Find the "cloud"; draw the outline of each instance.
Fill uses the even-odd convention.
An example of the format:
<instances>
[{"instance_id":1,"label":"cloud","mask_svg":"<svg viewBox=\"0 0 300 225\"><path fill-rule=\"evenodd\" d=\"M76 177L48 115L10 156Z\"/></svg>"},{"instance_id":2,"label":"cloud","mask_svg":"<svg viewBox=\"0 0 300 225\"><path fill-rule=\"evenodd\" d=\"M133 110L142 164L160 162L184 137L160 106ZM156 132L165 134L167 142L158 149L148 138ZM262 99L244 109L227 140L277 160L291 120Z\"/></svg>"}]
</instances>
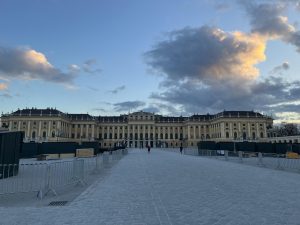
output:
<instances>
[{"instance_id":1,"label":"cloud","mask_svg":"<svg viewBox=\"0 0 300 225\"><path fill-rule=\"evenodd\" d=\"M70 64L68 68L70 72L70 73L74 74L78 74L80 71L81 70L79 66L75 64L71 64L71 66Z\"/></svg>"},{"instance_id":2,"label":"cloud","mask_svg":"<svg viewBox=\"0 0 300 225\"><path fill-rule=\"evenodd\" d=\"M137 110L140 107L145 106L145 103L141 101L124 101L126 102L122 102L113 104L114 108L114 110L118 112L127 111Z\"/></svg>"},{"instance_id":3,"label":"cloud","mask_svg":"<svg viewBox=\"0 0 300 225\"><path fill-rule=\"evenodd\" d=\"M13 98L13 96L7 93L3 93L5 94L0 94L0 97L7 98Z\"/></svg>"},{"instance_id":4,"label":"cloud","mask_svg":"<svg viewBox=\"0 0 300 225\"><path fill-rule=\"evenodd\" d=\"M203 26L198 28L185 28L169 32L165 38L156 43L151 49L144 54L145 61L156 74L163 77L163 81L159 85L160 91L151 94L150 99L172 106L176 111L180 110L184 113L198 112L202 113L211 112L215 113L224 110L256 110L274 114L280 112L299 112L300 98L300 81L292 81L274 76L290 69L290 65L287 61L273 68L266 79L259 78L260 72L256 65L266 60L265 52L267 41L278 39L300 48L300 32L292 25L284 15L286 9L290 3L284 1L275 3L261 0L260 4L246 0L240 1L250 17L251 33L246 33L238 31L232 32L227 32L214 27Z\"/></svg>"},{"instance_id":5,"label":"cloud","mask_svg":"<svg viewBox=\"0 0 300 225\"><path fill-rule=\"evenodd\" d=\"M102 108L93 108L92 111L103 112L107 112L107 110Z\"/></svg>"},{"instance_id":6,"label":"cloud","mask_svg":"<svg viewBox=\"0 0 300 225\"><path fill-rule=\"evenodd\" d=\"M195 83L188 82L180 84L176 87L172 87L160 93L153 93L150 97L153 99L172 104L182 106L185 113L196 112L206 113L207 112L218 112L225 109L230 110L258 110L270 113L274 113L288 107L292 110L296 110L294 102L300 101L300 81L287 82L282 78L272 76L261 81L247 81L241 82L238 80L231 80L219 82L216 82L203 88ZM285 102L290 102L290 104L283 106Z\"/></svg>"},{"instance_id":7,"label":"cloud","mask_svg":"<svg viewBox=\"0 0 300 225\"><path fill-rule=\"evenodd\" d=\"M265 60L265 55L264 53L266 45L264 37L254 34L247 34L240 32L229 33L213 27L204 26L199 28L186 28L171 32L167 39L156 44L153 49L145 53L146 62L157 72L165 77L166 85L178 84L178 82L183 82L187 79L196 82L202 82L208 84L217 80L237 79L248 80L253 80L260 74L255 65Z\"/></svg>"},{"instance_id":8,"label":"cloud","mask_svg":"<svg viewBox=\"0 0 300 225\"><path fill-rule=\"evenodd\" d=\"M169 103L165 103L155 102L156 103L151 103L146 107L142 109L142 111L154 113L157 113L165 115L179 115L181 111L177 109L170 104Z\"/></svg>"},{"instance_id":9,"label":"cloud","mask_svg":"<svg viewBox=\"0 0 300 225\"><path fill-rule=\"evenodd\" d=\"M219 2L215 3L214 7L216 10L221 12L226 11L230 9L230 4L227 3L229 2Z\"/></svg>"},{"instance_id":10,"label":"cloud","mask_svg":"<svg viewBox=\"0 0 300 225\"><path fill-rule=\"evenodd\" d=\"M274 116L276 118L276 122L278 123L287 122L292 123L296 123L300 124L300 113L296 112L290 112L289 111L285 112L275 113Z\"/></svg>"},{"instance_id":11,"label":"cloud","mask_svg":"<svg viewBox=\"0 0 300 225\"><path fill-rule=\"evenodd\" d=\"M109 91L110 93L115 94L116 94L121 91L125 90L126 86L124 85L117 87L114 89Z\"/></svg>"},{"instance_id":12,"label":"cloud","mask_svg":"<svg viewBox=\"0 0 300 225\"><path fill-rule=\"evenodd\" d=\"M280 75L285 71L289 70L290 68L290 66L288 62L286 62L282 63L282 64L275 67L270 71L270 74L280 74Z\"/></svg>"},{"instance_id":13,"label":"cloud","mask_svg":"<svg viewBox=\"0 0 300 225\"><path fill-rule=\"evenodd\" d=\"M99 88L95 88L95 87L88 86L87 88L93 91L98 92L99 90Z\"/></svg>"},{"instance_id":14,"label":"cloud","mask_svg":"<svg viewBox=\"0 0 300 225\"><path fill-rule=\"evenodd\" d=\"M94 59L88 59L90 60L86 60L81 66L74 64L69 65L68 68L71 74L80 74L78 73L82 72L90 74L96 74L101 72L102 70L98 68L93 68L97 65L97 61Z\"/></svg>"},{"instance_id":15,"label":"cloud","mask_svg":"<svg viewBox=\"0 0 300 225\"><path fill-rule=\"evenodd\" d=\"M97 65L97 61L94 59L90 59L86 61L85 61L82 66L82 69L85 73L94 74L100 73L102 70L98 68L93 68Z\"/></svg>"},{"instance_id":16,"label":"cloud","mask_svg":"<svg viewBox=\"0 0 300 225\"><path fill-rule=\"evenodd\" d=\"M41 53L29 48L14 48L0 47L0 78L7 80L17 79L26 80L42 80L48 82L63 84L71 86L75 77L75 75L71 73L65 73L51 65L44 54Z\"/></svg>"},{"instance_id":17,"label":"cloud","mask_svg":"<svg viewBox=\"0 0 300 225\"><path fill-rule=\"evenodd\" d=\"M0 83L0 91L7 90L8 89L8 85L5 83Z\"/></svg>"},{"instance_id":18,"label":"cloud","mask_svg":"<svg viewBox=\"0 0 300 225\"><path fill-rule=\"evenodd\" d=\"M254 1L249 1L243 0L245 1L240 1L241 5L245 7L246 11L250 17L250 20L253 33L257 33L264 36L269 39L279 39L285 42L293 45L296 47L298 52L300 52L300 31L296 29L293 25L289 23L288 18L284 14L288 7L290 3L297 3L292 5L297 8L297 4L299 5L299 2L287 1L276 1L269 3L264 2L259 4Z\"/></svg>"}]
</instances>

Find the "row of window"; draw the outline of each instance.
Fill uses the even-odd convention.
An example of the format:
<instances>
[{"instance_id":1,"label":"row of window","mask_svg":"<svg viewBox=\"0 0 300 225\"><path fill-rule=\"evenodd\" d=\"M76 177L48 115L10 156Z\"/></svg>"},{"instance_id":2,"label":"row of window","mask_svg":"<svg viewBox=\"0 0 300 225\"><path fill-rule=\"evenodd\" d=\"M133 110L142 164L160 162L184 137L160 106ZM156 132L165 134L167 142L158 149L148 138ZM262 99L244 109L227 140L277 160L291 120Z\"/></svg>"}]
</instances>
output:
<instances>
[{"instance_id":1,"label":"row of window","mask_svg":"<svg viewBox=\"0 0 300 225\"><path fill-rule=\"evenodd\" d=\"M249 139L250 137L247 137L247 133L245 132L243 132L241 137L238 137L238 133L236 132L234 132L233 137L234 135L234 139L236 139L241 138L245 140L245 139ZM252 137L251 137L252 139L256 139L257 137L255 132L252 132ZM260 132L260 138L264 138L264 133L262 132ZM229 132L226 132L226 138L229 138L230 137Z\"/></svg>"},{"instance_id":2,"label":"row of window","mask_svg":"<svg viewBox=\"0 0 300 225\"><path fill-rule=\"evenodd\" d=\"M235 127L238 125L235 123L233 123L233 126ZM250 125L253 127L255 127L255 124L253 123ZM230 125L227 123L224 125L227 127ZM247 125L244 123L241 125L244 127ZM260 127L264 126L262 125L264 124L259 124Z\"/></svg>"}]
</instances>

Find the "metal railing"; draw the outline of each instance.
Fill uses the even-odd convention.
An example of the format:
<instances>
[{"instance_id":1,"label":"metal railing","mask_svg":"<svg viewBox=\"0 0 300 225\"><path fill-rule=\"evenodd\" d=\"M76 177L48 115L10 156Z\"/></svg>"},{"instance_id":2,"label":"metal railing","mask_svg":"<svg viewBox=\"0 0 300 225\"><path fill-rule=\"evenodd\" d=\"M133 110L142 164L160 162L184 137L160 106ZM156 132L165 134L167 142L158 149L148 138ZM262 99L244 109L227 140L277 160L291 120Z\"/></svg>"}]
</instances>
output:
<instances>
[{"instance_id":1,"label":"metal railing","mask_svg":"<svg viewBox=\"0 0 300 225\"><path fill-rule=\"evenodd\" d=\"M233 151L221 150L198 150L198 155L201 156L213 158L223 160L230 161L263 167L283 170L295 172L300 172L300 159L295 158L295 159L290 158L286 158L285 154L266 153L254 152Z\"/></svg>"},{"instance_id":2,"label":"metal railing","mask_svg":"<svg viewBox=\"0 0 300 225\"><path fill-rule=\"evenodd\" d=\"M9 194L21 193L36 192L38 197L41 199L50 192L57 196L56 190L61 187L74 184L86 184L86 180L87 176L97 173L101 168L101 166L119 160L128 153L127 148L122 150L118 150L111 153L107 152L98 155L94 157L86 158L80 158L66 159L62 161L47 161L41 162L37 161L33 161L29 163L11 164L0 164L0 195Z\"/></svg>"}]
</instances>

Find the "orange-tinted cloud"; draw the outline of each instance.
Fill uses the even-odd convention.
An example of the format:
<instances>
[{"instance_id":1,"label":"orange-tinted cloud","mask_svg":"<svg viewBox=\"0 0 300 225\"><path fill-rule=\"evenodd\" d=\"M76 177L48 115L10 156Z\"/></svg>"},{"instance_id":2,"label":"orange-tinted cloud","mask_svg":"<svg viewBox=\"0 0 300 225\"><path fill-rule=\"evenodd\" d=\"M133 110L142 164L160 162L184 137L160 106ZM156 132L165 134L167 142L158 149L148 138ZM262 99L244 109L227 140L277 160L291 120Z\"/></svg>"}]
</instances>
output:
<instances>
[{"instance_id":1,"label":"orange-tinted cloud","mask_svg":"<svg viewBox=\"0 0 300 225\"><path fill-rule=\"evenodd\" d=\"M171 33L169 39L156 44L156 46L145 54L147 62L153 69L166 76L166 81L177 83L181 81L191 80L209 84L217 80L236 80L252 80L258 78L259 72L256 66L258 63L262 62L266 59L265 52L267 39L258 34L248 34L240 32L225 32L220 29L212 27L205 26L198 28L186 28Z\"/></svg>"},{"instance_id":2,"label":"orange-tinted cloud","mask_svg":"<svg viewBox=\"0 0 300 225\"><path fill-rule=\"evenodd\" d=\"M5 83L0 83L0 91L7 90L8 89L8 85Z\"/></svg>"},{"instance_id":3,"label":"orange-tinted cloud","mask_svg":"<svg viewBox=\"0 0 300 225\"><path fill-rule=\"evenodd\" d=\"M73 81L76 75L72 73L66 73L55 67L51 65L44 54L35 50L27 48L14 48L0 47L0 78L7 80L17 79L30 80L41 80L49 82L59 83L68 86L72 85Z\"/></svg>"}]
</instances>

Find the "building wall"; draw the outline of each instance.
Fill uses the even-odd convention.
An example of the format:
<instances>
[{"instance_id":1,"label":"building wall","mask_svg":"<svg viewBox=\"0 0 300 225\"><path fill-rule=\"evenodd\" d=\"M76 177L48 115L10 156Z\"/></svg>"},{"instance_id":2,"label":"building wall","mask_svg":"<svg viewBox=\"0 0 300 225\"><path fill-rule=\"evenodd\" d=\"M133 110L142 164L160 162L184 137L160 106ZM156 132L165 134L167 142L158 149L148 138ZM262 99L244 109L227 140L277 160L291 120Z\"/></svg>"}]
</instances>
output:
<instances>
[{"instance_id":1,"label":"building wall","mask_svg":"<svg viewBox=\"0 0 300 225\"><path fill-rule=\"evenodd\" d=\"M76 142L98 140L102 147L110 147L120 144L126 140L128 146L135 147L145 147L148 145L155 147L178 147L182 145L186 147L195 147L199 141L204 140L222 141L245 140L265 141L267 134L267 126L272 125L273 119L263 116L223 116L221 115L213 117L208 120L203 117L187 117L183 118L177 117L164 117L150 113L142 112L137 112L122 116L123 120L119 117L109 117L96 119L90 116L72 117L65 114L53 115L26 115L10 114L2 116L0 127L7 126L12 131L24 131L25 135L25 141L78 141Z\"/></svg>"}]
</instances>

